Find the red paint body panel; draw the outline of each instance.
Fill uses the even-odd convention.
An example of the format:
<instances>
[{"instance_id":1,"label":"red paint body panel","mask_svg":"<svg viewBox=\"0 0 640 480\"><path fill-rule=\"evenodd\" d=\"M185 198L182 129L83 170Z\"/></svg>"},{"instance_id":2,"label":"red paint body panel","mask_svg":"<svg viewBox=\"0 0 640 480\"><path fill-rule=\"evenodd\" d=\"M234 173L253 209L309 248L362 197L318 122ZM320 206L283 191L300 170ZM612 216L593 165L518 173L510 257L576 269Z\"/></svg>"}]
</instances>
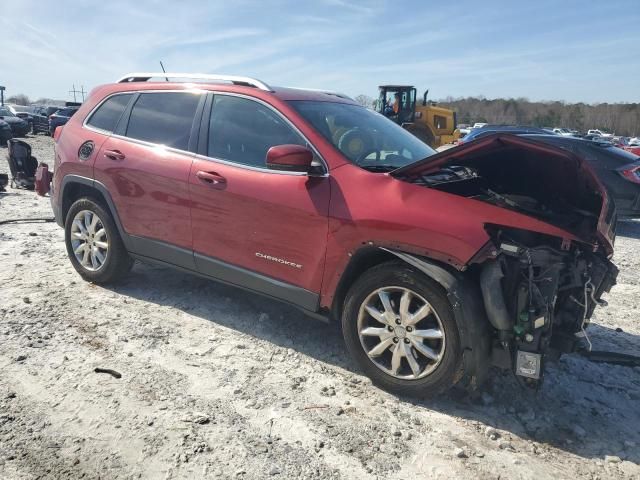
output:
<instances>
[{"instance_id":1,"label":"red paint body panel","mask_svg":"<svg viewBox=\"0 0 640 480\"><path fill-rule=\"evenodd\" d=\"M239 167L211 160L198 159L194 162L189 180L192 200L193 243L194 251L319 293L322 279L328 226L329 188L329 179L325 177L312 177L263 172ZM196 175L200 170L225 178L224 183L213 185L202 181ZM255 253L280 258L296 264L301 268L268 260Z\"/></svg>"},{"instance_id":2,"label":"red paint body panel","mask_svg":"<svg viewBox=\"0 0 640 480\"><path fill-rule=\"evenodd\" d=\"M104 142L95 162L94 178L107 187L111 195L124 229L128 234L162 241L190 250L192 246L188 178L193 160L193 154L180 153L160 147L155 147L112 136ZM104 153L109 150L124 154L124 159L111 159Z\"/></svg>"},{"instance_id":3,"label":"red paint body panel","mask_svg":"<svg viewBox=\"0 0 640 480\"><path fill-rule=\"evenodd\" d=\"M332 191L326 271L321 300L322 305L329 306L342 273L349 260L349 255L368 243L397 249L429 257L462 269L489 239L483 225L490 223L532 230L570 240L580 240L570 233L534 218L476 200L426 188L399 180L388 174L372 173L350 164L332 171Z\"/></svg>"}]
</instances>

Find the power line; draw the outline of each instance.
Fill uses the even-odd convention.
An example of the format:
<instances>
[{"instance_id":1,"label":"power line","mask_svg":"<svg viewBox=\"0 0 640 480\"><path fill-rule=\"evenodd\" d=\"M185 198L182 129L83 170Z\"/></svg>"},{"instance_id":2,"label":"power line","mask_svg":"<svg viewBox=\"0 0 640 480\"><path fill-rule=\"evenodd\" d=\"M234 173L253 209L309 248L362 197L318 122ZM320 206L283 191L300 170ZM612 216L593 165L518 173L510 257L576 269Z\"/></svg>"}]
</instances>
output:
<instances>
[{"instance_id":1,"label":"power line","mask_svg":"<svg viewBox=\"0 0 640 480\"><path fill-rule=\"evenodd\" d=\"M86 93L83 86L82 85L80 90L76 89L75 85L76 84L72 85L72 90L69 91L70 94L73 94L74 102L77 103L77 98L76 94L81 94L82 98L82 102L84 102L85 98L85 93Z\"/></svg>"}]
</instances>

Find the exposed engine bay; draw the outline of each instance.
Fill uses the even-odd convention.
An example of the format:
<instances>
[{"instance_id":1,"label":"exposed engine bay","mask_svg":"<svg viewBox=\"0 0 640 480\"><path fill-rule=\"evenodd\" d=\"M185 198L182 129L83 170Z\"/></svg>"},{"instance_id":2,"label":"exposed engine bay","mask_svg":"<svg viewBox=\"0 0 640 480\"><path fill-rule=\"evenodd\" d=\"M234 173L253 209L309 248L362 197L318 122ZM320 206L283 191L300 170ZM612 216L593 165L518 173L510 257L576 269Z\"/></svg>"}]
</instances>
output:
<instances>
[{"instance_id":1,"label":"exposed engine bay","mask_svg":"<svg viewBox=\"0 0 640 480\"><path fill-rule=\"evenodd\" d=\"M423 174L412 182L442 191L478 200L529 215L584 237L595 231L601 205L601 198L587 185L574 175L569 174L571 169L562 168L562 164L548 165L544 158L523 159L524 152L518 152L518 161L509 161L494 157L469 160L467 164L456 164L448 165L435 172ZM501 151L499 157L508 153Z\"/></svg>"},{"instance_id":2,"label":"exposed engine bay","mask_svg":"<svg viewBox=\"0 0 640 480\"><path fill-rule=\"evenodd\" d=\"M576 244L566 251L552 238L526 231L493 229L491 233L496 249L496 258L479 265L479 277L482 294L489 320L496 331L493 350L494 364L509 366L530 385L535 386L542 377L544 356L557 357L561 354L574 352L579 348L591 349L591 345L585 330L596 306L607 304L601 298L615 283L618 270L609 260Z\"/></svg>"},{"instance_id":3,"label":"exposed engine bay","mask_svg":"<svg viewBox=\"0 0 640 480\"><path fill-rule=\"evenodd\" d=\"M575 241L548 234L519 228L519 222L507 226L484 223L491 241L469 265L469 273L475 275L481 290L487 316L493 328L492 360L494 364L512 369L526 385L537 386L542 379L544 360L591 346L585 330L596 306L606 304L600 297L615 284L618 269L610 262L616 220L614 206L604 200L602 187L581 160L566 153L547 149L520 139L498 137L484 141L443 152L437 158L396 171L394 176L418 185L486 203L542 221L569 233Z\"/></svg>"}]
</instances>

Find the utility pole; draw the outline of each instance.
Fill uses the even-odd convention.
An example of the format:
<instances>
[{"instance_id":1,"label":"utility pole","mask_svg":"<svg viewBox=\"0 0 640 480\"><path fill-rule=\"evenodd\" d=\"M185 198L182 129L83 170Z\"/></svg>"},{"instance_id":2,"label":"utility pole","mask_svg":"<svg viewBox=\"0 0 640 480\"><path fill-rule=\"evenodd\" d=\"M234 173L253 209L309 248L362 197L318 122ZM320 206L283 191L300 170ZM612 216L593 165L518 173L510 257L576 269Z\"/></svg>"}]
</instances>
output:
<instances>
[{"instance_id":1,"label":"utility pole","mask_svg":"<svg viewBox=\"0 0 640 480\"><path fill-rule=\"evenodd\" d=\"M5 88L4 86L0 86L0 105L4 105L4 94Z\"/></svg>"},{"instance_id":2,"label":"utility pole","mask_svg":"<svg viewBox=\"0 0 640 480\"><path fill-rule=\"evenodd\" d=\"M75 84L73 85L72 86L72 90L68 92L71 94L73 94L74 99L74 103L77 103L77 99L76 94L81 94L82 98L82 102L84 102L85 98L85 93L86 93L83 86L82 85L80 90L76 90Z\"/></svg>"}]
</instances>

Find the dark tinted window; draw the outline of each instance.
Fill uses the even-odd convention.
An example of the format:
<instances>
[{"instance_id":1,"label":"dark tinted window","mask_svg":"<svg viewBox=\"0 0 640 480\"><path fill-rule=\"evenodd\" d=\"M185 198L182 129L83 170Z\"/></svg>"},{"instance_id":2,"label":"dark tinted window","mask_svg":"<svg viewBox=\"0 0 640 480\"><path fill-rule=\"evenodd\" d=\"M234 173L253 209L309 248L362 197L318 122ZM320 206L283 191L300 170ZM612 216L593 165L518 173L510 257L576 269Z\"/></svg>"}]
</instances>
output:
<instances>
[{"instance_id":1,"label":"dark tinted window","mask_svg":"<svg viewBox=\"0 0 640 480\"><path fill-rule=\"evenodd\" d=\"M62 109L56 112L56 114L62 116L71 117L77 110L77 108L64 108L66 109Z\"/></svg>"},{"instance_id":2,"label":"dark tinted window","mask_svg":"<svg viewBox=\"0 0 640 480\"><path fill-rule=\"evenodd\" d=\"M125 136L145 141L164 145L183 150L187 150L192 125L196 109L201 95L185 92L167 92L165 93L144 93L140 95L132 110Z\"/></svg>"},{"instance_id":3,"label":"dark tinted window","mask_svg":"<svg viewBox=\"0 0 640 480\"><path fill-rule=\"evenodd\" d=\"M306 145L304 139L274 111L260 103L247 99L238 97L218 95L214 99L210 122L208 145L208 156L253 166L264 167L267 152L270 147L278 145L291 144Z\"/></svg>"},{"instance_id":4,"label":"dark tinted window","mask_svg":"<svg viewBox=\"0 0 640 480\"><path fill-rule=\"evenodd\" d=\"M109 98L94 112L88 122L88 124L96 128L111 132L115 129L117 122L124 111L132 95L133 94L124 94L122 95L116 95Z\"/></svg>"}]
</instances>

